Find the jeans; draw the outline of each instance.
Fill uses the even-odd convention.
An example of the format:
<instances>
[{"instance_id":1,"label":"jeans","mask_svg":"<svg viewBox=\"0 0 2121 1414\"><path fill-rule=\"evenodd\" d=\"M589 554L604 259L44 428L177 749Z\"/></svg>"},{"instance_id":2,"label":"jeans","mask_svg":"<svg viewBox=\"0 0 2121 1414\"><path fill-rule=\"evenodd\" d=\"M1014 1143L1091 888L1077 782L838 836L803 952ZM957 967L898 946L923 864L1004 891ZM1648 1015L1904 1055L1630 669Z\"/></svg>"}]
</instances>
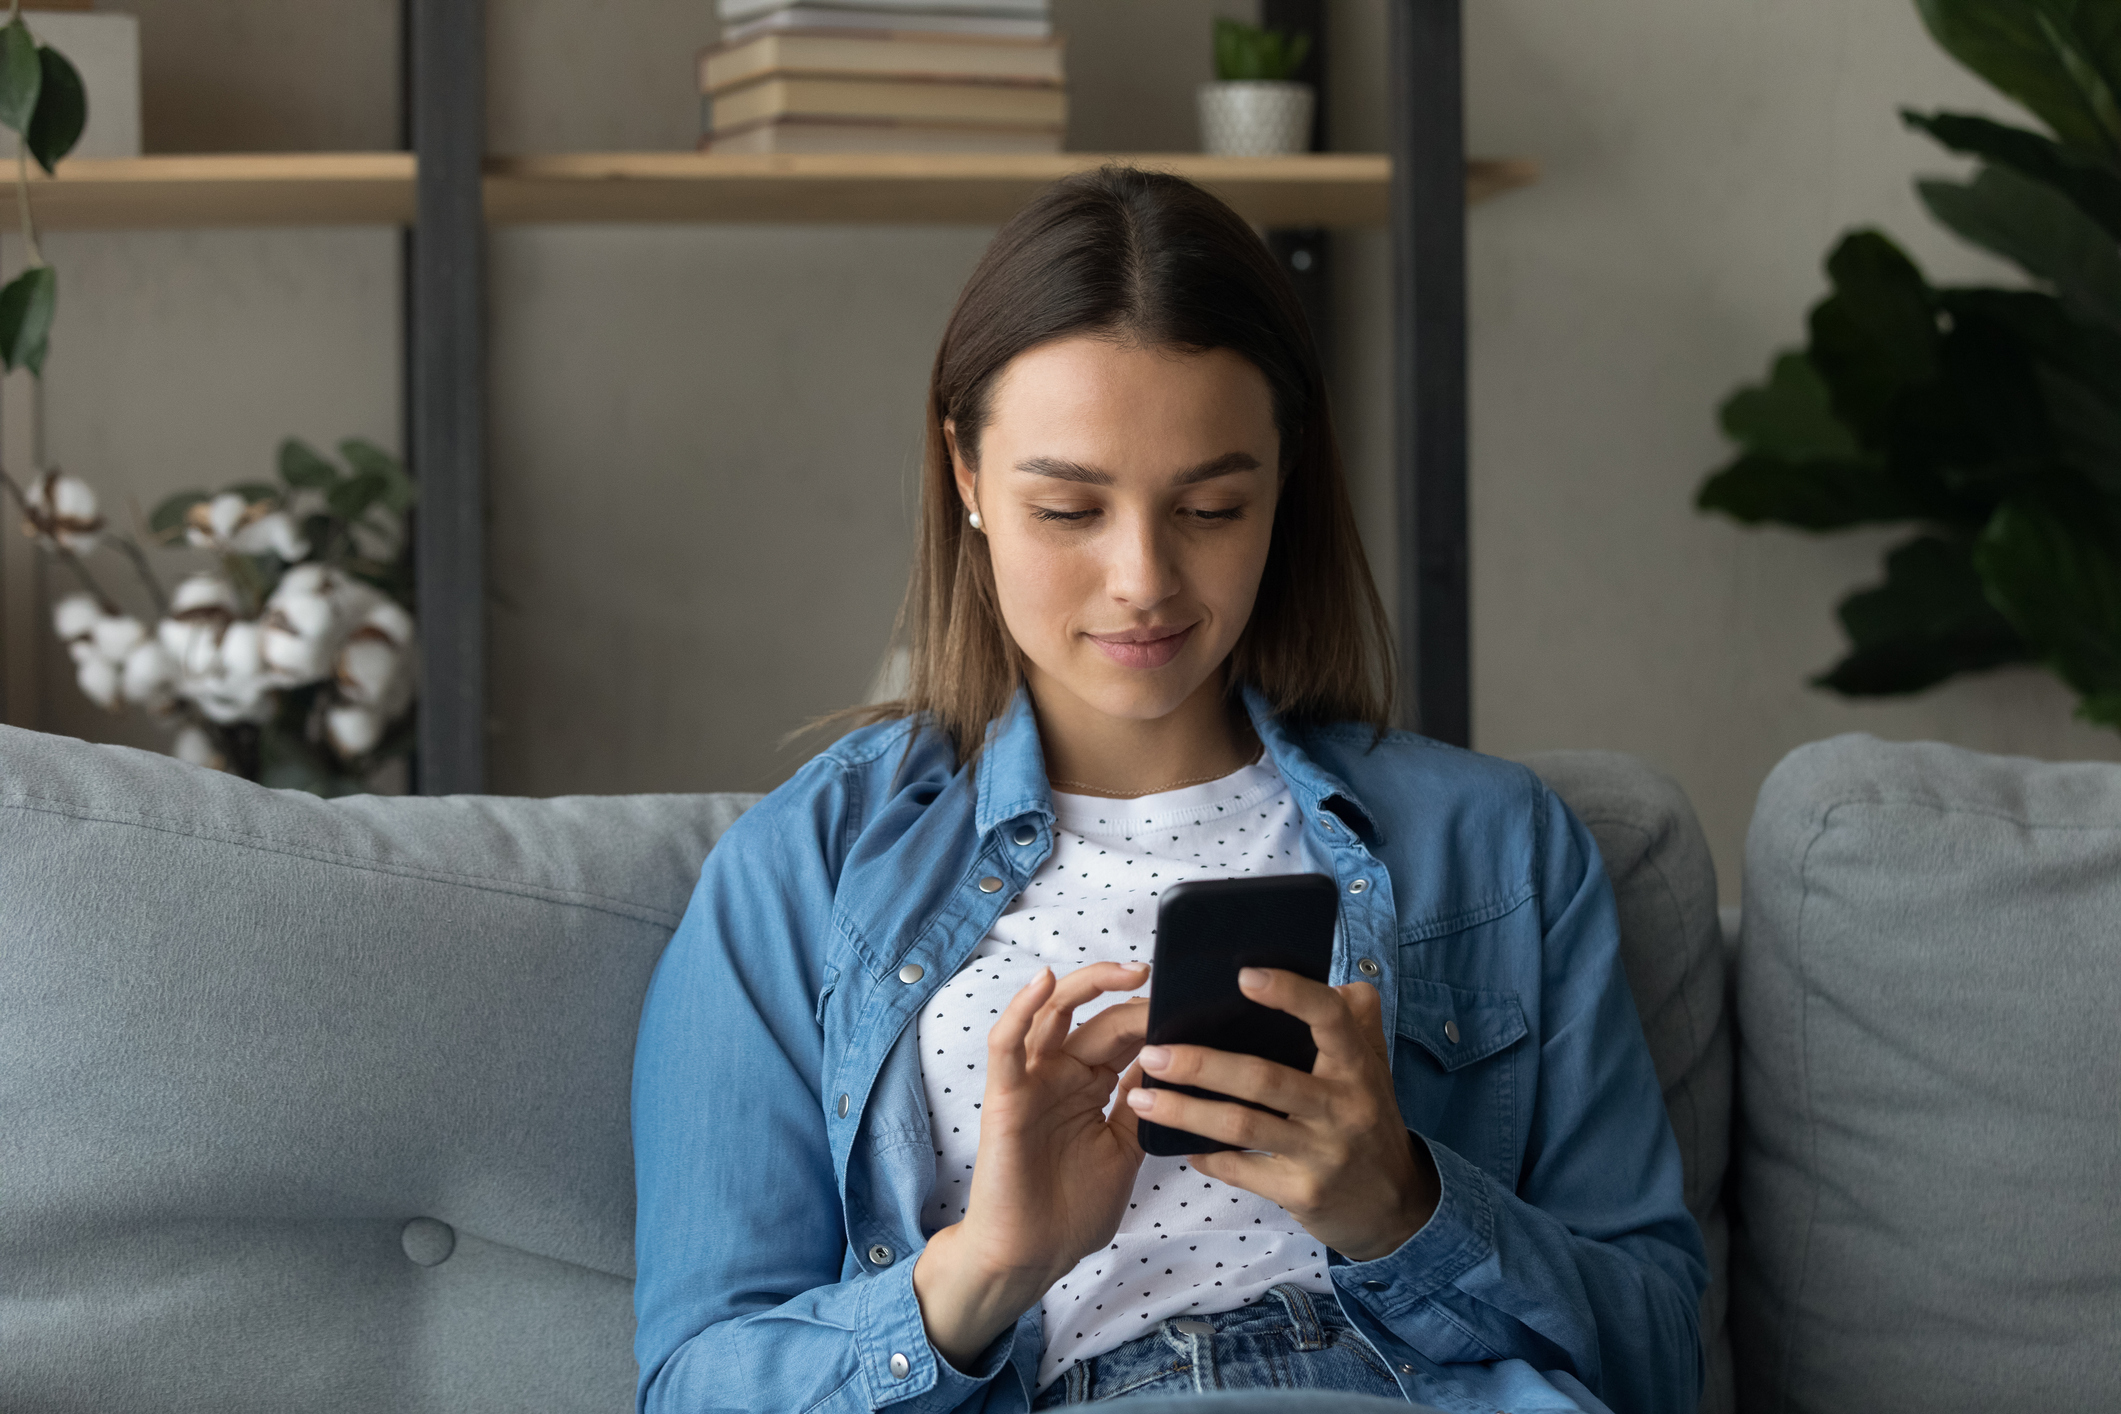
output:
<instances>
[{"instance_id":1,"label":"jeans","mask_svg":"<svg viewBox=\"0 0 2121 1414\"><path fill-rule=\"evenodd\" d=\"M1125 1398L1182 1395L1225 1390L1304 1389L1369 1394L1404 1403L1404 1395L1380 1358L1327 1297L1284 1283L1251 1305L1205 1317L1167 1318L1142 1337L1069 1368L1039 1393L1032 1407L1039 1410Z\"/></svg>"}]
</instances>

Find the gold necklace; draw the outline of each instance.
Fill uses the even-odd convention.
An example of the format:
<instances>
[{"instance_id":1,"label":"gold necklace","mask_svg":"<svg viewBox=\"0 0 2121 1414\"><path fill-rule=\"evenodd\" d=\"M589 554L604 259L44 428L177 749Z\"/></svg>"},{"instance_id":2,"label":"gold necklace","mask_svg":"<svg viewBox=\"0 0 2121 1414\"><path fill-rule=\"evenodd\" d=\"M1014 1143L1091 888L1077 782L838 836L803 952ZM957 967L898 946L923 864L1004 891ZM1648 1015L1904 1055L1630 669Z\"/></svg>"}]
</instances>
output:
<instances>
[{"instance_id":1,"label":"gold necklace","mask_svg":"<svg viewBox=\"0 0 2121 1414\"><path fill-rule=\"evenodd\" d=\"M1128 793L1111 791L1079 781L1049 777L1049 785L1058 788L1072 788L1079 792L1120 799L1137 799L1144 796L1162 793L1220 779L1235 772L1214 772L1209 774L1181 780L1148 790ZM1254 764L1263 757L1263 749L1236 770Z\"/></svg>"}]
</instances>

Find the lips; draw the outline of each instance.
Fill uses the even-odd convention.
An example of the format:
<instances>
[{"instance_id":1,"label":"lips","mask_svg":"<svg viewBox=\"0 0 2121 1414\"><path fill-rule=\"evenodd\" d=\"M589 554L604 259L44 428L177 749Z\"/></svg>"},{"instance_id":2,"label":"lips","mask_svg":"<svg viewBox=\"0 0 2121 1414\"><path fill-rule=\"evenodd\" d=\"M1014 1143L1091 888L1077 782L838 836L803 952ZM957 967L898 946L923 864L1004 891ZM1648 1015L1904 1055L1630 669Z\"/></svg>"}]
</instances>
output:
<instances>
[{"instance_id":1,"label":"lips","mask_svg":"<svg viewBox=\"0 0 2121 1414\"><path fill-rule=\"evenodd\" d=\"M1189 640L1196 626L1189 625L1179 628L1157 627L1129 630L1111 634L1093 634L1087 635L1110 659L1121 666L1136 669L1155 669L1166 665L1176 657Z\"/></svg>"}]
</instances>

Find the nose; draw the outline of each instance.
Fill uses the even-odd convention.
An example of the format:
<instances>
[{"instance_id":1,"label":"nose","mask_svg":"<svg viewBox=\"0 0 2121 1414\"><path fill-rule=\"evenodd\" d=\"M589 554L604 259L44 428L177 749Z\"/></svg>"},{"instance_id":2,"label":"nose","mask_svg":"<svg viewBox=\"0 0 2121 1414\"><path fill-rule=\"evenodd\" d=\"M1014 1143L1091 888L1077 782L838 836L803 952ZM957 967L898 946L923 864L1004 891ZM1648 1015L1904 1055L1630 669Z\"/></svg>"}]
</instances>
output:
<instances>
[{"instance_id":1,"label":"nose","mask_svg":"<svg viewBox=\"0 0 2121 1414\"><path fill-rule=\"evenodd\" d=\"M1114 535L1108 538L1110 553L1107 570L1108 589L1115 599L1140 612L1149 612L1178 592L1181 583L1173 547L1169 542L1169 528L1163 525L1160 517L1149 514L1123 515Z\"/></svg>"}]
</instances>

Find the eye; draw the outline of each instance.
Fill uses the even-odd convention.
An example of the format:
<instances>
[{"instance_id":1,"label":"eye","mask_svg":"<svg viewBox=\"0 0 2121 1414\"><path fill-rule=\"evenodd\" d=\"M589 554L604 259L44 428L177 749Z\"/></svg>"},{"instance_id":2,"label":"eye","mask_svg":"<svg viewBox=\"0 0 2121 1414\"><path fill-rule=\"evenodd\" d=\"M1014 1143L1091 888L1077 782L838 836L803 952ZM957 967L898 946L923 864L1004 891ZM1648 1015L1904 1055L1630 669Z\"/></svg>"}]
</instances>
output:
<instances>
[{"instance_id":1,"label":"eye","mask_svg":"<svg viewBox=\"0 0 2121 1414\"><path fill-rule=\"evenodd\" d=\"M1041 522L1056 523L1073 523L1080 522L1099 513L1095 508L1073 511L1060 511L1042 507L1032 507L1032 514L1034 519Z\"/></svg>"},{"instance_id":2,"label":"eye","mask_svg":"<svg viewBox=\"0 0 2121 1414\"><path fill-rule=\"evenodd\" d=\"M1199 520L1210 522L1228 522L1243 519L1244 507L1232 507L1224 509L1194 509L1186 513Z\"/></svg>"}]
</instances>

